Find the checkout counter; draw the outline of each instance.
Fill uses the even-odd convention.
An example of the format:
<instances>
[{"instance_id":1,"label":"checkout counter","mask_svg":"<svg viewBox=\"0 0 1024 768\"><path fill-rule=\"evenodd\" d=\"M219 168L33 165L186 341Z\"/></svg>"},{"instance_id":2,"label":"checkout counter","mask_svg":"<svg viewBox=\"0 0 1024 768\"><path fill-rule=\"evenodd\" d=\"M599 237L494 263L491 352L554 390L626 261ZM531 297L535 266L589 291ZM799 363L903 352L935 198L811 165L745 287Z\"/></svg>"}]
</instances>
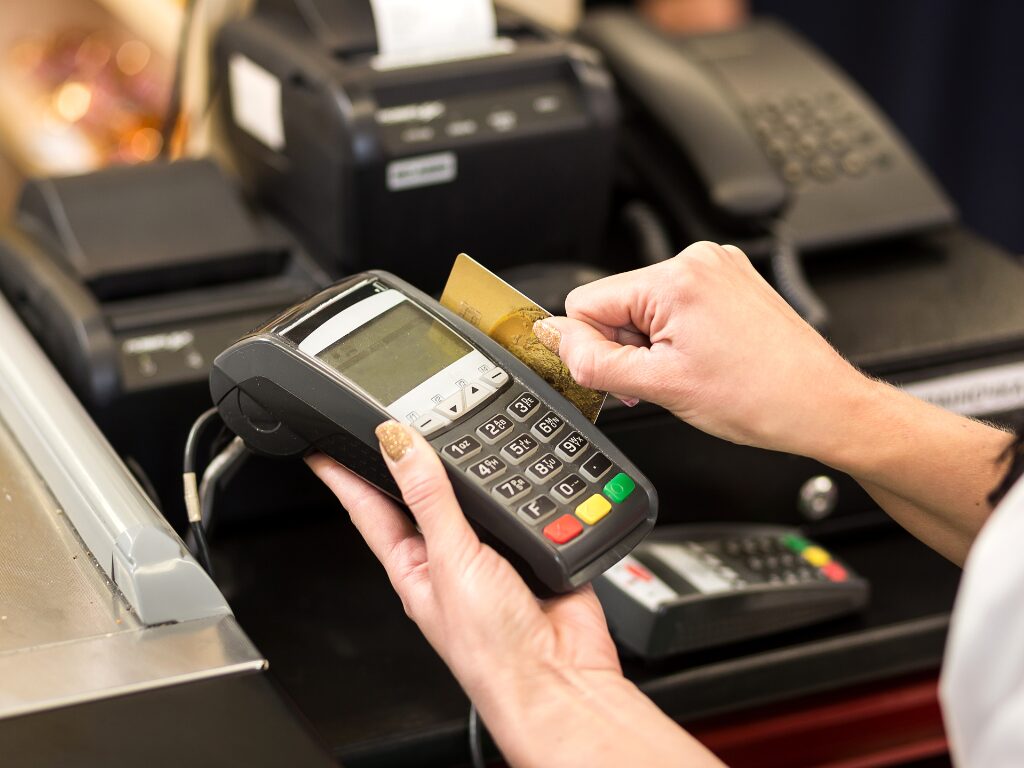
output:
<instances>
[{"instance_id":1,"label":"checkout counter","mask_svg":"<svg viewBox=\"0 0 1024 768\"><path fill-rule=\"evenodd\" d=\"M263 16L226 27L217 55L229 90L225 106L236 159L256 199L273 214L251 214L214 180L245 243L209 259L203 237L187 237L159 258L173 258L182 281L148 286L136 297L128 281L105 289L98 265L123 278L95 236L78 261L65 259L69 219L51 216L56 192L86 208L91 196L72 185L39 185L21 213L35 222L0 258L19 262L18 249L34 254L0 280L52 363L7 304L0 299L0 508L7 519L0 547L0 752L34 764L146 762L156 766L195 761L200 744L209 764L386 766L467 764L466 696L401 608L382 570L336 503L305 469L252 462L218 503L219 527L210 533L216 585L202 571L53 368L54 362L116 443L131 446L147 407L198 403L205 397L207 354L164 381L105 353L106 388L81 375L89 357L60 355L85 337L126 352L122 342L208 326L223 334L242 334L256 310L269 312L341 274L364 266L389 266L433 289L447 268L452 227L465 220L478 251L494 248L512 280L552 285L545 275L595 275L584 259L598 241L613 244L594 259L607 270L633 269L643 260L617 227L624 201L611 194L610 156L615 107L607 74L592 55L508 15L499 17L499 30L518 47L470 65L474 76L459 81L456 61L441 66L429 100L409 101L424 84L422 69L382 66L364 39L323 10L354 4L267 2ZM629 409L610 403L598 424L655 484L661 497L660 522L745 521L801 526L872 584L872 598L865 611L819 625L648 662L626 656L624 671L674 719L692 728L727 760L762 766L864 759L898 747L920 757L942 754L944 742L933 690L960 571L889 521L851 481L809 461L726 444L699 433L650 405ZM808 266L809 280L831 312L830 336L840 352L867 371L974 415L1006 420L1024 407L1018 383L1024 359L1024 271L1012 257L955 225L886 242L847 246ZM479 110L482 126L514 96L532 113L528 123L492 122L484 134L469 137L457 180L450 158L388 172L410 151L402 142L427 142L428 155L444 154L422 128L447 109L463 131ZM517 175L509 189L526 201L524 217L507 216L485 180L523 167L520 151L540 143L552 150L547 195L529 199L538 178ZM888 690L912 691L855 739L814 740L830 725L794 726L804 713L831 713L834 725L867 723L855 710L876 705ZM790 718L777 729L803 735L802 745L743 729L747 721L771 723L781 710ZM824 508L800 506L807 483L825 475L833 492ZM164 474L149 471L157 498L177 499L180 480L176 464ZM239 88L277 105L269 124L239 106ZM251 267L239 305L222 265L236 258ZM150 437L169 440L154 456L177 456L187 421ZM566 221L552 223L544 203L567 200L582 185ZM530 234L552 229L576 234L530 251ZM56 296L53 316L30 311L38 296ZM423 231L422 249L409 259L406 233ZM505 87L497 101L481 96L490 77ZM46 331L57 320L69 328L54 340ZM25 286L60 288L33 297ZM537 102L554 87L563 100ZM75 327L81 305L93 320ZM167 516L183 530L173 502ZM542 264L523 266L522 251ZM372 253L392 263L366 263Z\"/></svg>"}]
</instances>

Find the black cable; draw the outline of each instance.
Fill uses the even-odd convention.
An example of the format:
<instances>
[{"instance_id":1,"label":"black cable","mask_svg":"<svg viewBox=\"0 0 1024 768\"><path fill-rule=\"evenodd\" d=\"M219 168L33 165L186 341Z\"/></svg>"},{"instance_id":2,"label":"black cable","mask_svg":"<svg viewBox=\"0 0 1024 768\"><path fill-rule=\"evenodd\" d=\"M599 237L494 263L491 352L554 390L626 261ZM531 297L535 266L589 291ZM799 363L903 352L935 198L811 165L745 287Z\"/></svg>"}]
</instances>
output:
<instances>
[{"instance_id":1,"label":"black cable","mask_svg":"<svg viewBox=\"0 0 1024 768\"><path fill-rule=\"evenodd\" d=\"M770 265L776 289L798 314L820 333L826 334L830 318L827 307L808 282L803 267L799 252L783 223L779 221L773 226Z\"/></svg>"},{"instance_id":2,"label":"black cable","mask_svg":"<svg viewBox=\"0 0 1024 768\"><path fill-rule=\"evenodd\" d=\"M477 709L471 702L468 720L468 733L470 757L473 768L486 768L486 761L483 754L482 733L482 726Z\"/></svg>"},{"instance_id":3,"label":"black cable","mask_svg":"<svg viewBox=\"0 0 1024 768\"><path fill-rule=\"evenodd\" d=\"M677 252L672 246L667 230L662 220L648 203L639 200L635 200L626 204L621 212L623 220L630 230L636 242L641 261L646 265L652 265L672 258Z\"/></svg>"},{"instance_id":4,"label":"black cable","mask_svg":"<svg viewBox=\"0 0 1024 768\"><path fill-rule=\"evenodd\" d=\"M161 129L162 142L159 156L165 160L170 159L171 147L177 125L182 112L183 94L187 64L188 48L198 0L186 0L183 7L173 74L168 103Z\"/></svg>"},{"instance_id":5,"label":"black cable","mask_svg":"<svg viewBox=\"0 0 1024 768\"><path fill-rule=\"evenodd\" d=\"M200 438L210 423L219 418L218 410L214 407L207 410L197 418L190 429L185 444L183 462L183 480L185 503L190 527L195 543L195 556L204 569L212 578L214 573L204 526L196 476L196 455Z\"/></svg>"}]
</instances>

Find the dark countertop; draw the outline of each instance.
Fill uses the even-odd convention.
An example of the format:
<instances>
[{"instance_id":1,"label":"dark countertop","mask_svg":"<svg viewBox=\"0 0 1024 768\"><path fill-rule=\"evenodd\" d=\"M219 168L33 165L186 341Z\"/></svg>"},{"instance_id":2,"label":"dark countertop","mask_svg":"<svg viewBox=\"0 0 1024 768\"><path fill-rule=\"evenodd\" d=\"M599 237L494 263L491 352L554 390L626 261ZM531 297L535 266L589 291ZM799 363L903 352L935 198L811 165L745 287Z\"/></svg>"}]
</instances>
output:
<instances>
[{"instance_id":1,"label":"dark countertop","mask_svg":"<svg viewBox=\"0 0 1024 768\"><path fill-rule=\"evenodd\" d=\"M217 574L242 626L270 662L273 677L347 766L457 764L466 758L465 724L468 702L453 678L403 611L384 574L340 508L327 504L277 520L231 527L215 543ZM891 524L872 524L862 531L821 539L875 586L871 603L863 614L802 630L675 658L650 666L634 659L624 659L626 672L671 715L681 721L903 673L938 668L959 570Z\"/></svg>"}]
</instances>

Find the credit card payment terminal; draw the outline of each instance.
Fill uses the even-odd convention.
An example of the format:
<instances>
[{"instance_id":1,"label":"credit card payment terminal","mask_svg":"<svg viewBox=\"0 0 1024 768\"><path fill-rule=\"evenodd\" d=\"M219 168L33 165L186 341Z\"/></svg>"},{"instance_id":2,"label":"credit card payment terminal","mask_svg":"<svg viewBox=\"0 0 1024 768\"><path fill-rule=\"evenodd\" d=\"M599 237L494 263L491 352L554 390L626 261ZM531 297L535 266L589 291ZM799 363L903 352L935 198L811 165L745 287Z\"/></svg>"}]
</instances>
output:
<instances>
[{"instance_id":1,"label":"credit card payment terminal","mask_svg":"<svg viewBox=\"0 0 1024 768\"><path fill-rule=\"evenodd\" d=\"M869 602L869 584L827 550L793 528L767 525L728 523L724 524L694 524L662 527L593 583L605 611L612 633L620 644L641 657L654 658L737 641L816 623L861 609Z\"/></svg>"},{"instance_id":2,"label":"credit card payment terminal","mask_svg":"<svg viewBox=\"0 0 1024 768\"><path fill-rule=\"evenodd\" d=\"M508 558L538 594L566 592L591 580L628 554L654 526L658 500L653 486L613 444L543 379L475 327L403 281L385 272L365 272L340 282L287 311L232 345L214 360L210 380L212 397L225 423L257 454L284 457L322 451L396 499L401 498L380 454L374 427L391 418L418 429L441 456L463 511L484 540Z\"/></svg>"}]
</instances>

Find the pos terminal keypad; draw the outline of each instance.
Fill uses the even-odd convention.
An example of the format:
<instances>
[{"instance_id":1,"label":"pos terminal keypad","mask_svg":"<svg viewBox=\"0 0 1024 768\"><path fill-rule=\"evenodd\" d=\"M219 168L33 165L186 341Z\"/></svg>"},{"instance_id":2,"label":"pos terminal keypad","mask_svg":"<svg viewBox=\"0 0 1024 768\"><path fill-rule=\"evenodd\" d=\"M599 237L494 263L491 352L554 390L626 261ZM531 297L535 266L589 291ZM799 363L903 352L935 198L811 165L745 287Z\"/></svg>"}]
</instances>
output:
<instances>
[{"instance_id":1,"label":"pos terminal keypad","mask_svg":"<svg viewBox=\"0 0 1024 768\"><path fill-rule=\"evenodd\" d=\"M480 379L464 386L487 390L485 397L475 396L476 403L455 414L448 406L446 415L453 423L440 434L426 433L445 461L477 482L514 515L556 548L585 537L630 498L636 483L599 450L595 450L580 432L567 427L564 419L547 406L540 397L495 368L482 372ZM441 402L468 403L456 393Z\"/></svg>"}]
</instances>

